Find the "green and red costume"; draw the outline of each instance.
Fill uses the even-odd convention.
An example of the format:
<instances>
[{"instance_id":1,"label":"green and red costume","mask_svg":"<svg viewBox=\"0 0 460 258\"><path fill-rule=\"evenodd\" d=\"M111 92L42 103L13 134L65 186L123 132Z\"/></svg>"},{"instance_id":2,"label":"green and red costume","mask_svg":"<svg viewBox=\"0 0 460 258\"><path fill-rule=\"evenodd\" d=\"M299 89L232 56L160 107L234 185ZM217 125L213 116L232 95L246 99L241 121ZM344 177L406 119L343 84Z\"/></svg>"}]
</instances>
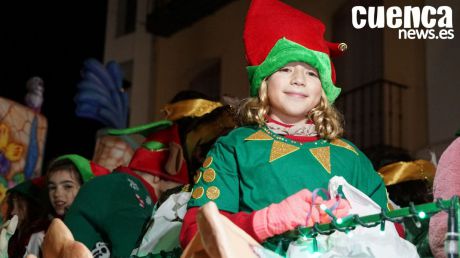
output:
<instances>
[{"instance_id":1,"label":"green and red costume","mask_svg":"<svg viewBox=\"0 0 460 258\"><path fill-rule=\"evenodd\" d=\"M387 197L384 183L364 154L346 140L338 139L329 142L319 138L306 136L278 135L265 126L259 127L246 126L236 129L226 136L219 139L211 150L199 173L196 177L188 212L185 217L180 239L182 245L186 246L197 232L196 215L199 207L210 201L214 201L223 214L257 240L261 241L254 232L253 221L255 212L274 203L278 203L302 189L327 188L329 179L337 175L344 177L347 181L369 196L384 209L387 204ZM342 90L335 85L335 69L329 57L339 55L348 47L343 43L331 43L324 39L325 26L320 20L276 0L252 0L246 19L244 34L245 51L248 64L247 68L250 85L250 95L254 97L258 96L262 81L287 64L293 62L304 62L315 68L318 72L322 87L329 104L333 103Z\"/></svg>"},{"instance_id":2,"label":"green and red costume","mask_svg":"<svg viewBox=\"0 0 460 258\"><path fill-rule=\"evenodd\" d=\"M136 149L128 167L119 167L111 174L93 179L81 188L73 204L66 215L65 222L76 239L86 245L90 250L94 250L97 243L103 242L108 245L111 257L129 257L133 249L137 247L154 210L154 206L158 199L152 186L141 177L138 173L145 173L157 176L163 179L183 183L188 183L188 174L185 160L181 162L175 171L166 171L165 167L170 157L170 145L180 143L177 125L165 120L145 125L121 130L113 130L109 133L118 135L139 133L147 137L140 148Z\"/></svg>"},{"instance_id":3,"label":"green and red costume","mask_svg":"<svg viewBox=\"0 0 460 258\"><path fill-rule=\"evenodd\" d=\"M121 167L109 175L94 178L83 186L80 190L77 197L65 217L65 223L71 231L75 239L86 245L90 250L94 249L97 242L104 242L108 244L110 248L112 257L129 257L131 251L135 248L144 227L150 218L153 211L154 204L157 200L153 188L139 176L126 167Z\"/></svg>"},{"instance_id":4,"label":"green and red costume","mask_svg":"<svg viewBox=\"0 0 460 258\"><path fill-rule=\"evenodd\" d=\"M275 134L266 127L240 127L228 135L218 140L208 155L210 161L197 177L189 207L200 206L211 200L215 202L220 209L234 213L242 211L249 212L262 209L273 203L279 203L287 197L305 188L313 190L317 188L327 189L329 180L334 176L342 176L351 184L366 194L382 207L386 207L386 197L385 186L381 177L375 171L366 156L346 140L340 139L330 142L322 140L301 143Z\"/></svg>"},{"instance_id":5,"label":"green and red costume","mask_svg":"<svg viewBox=\"0 0 460 258\"><path fill-rule=\"evenodd\" d=\"M343 177L351 184L362 191L383 208L387 207L387 196L383 180L373 168L367 157L353 145L344 139L338 139L330 142L313 137L303 136L279 136L266 127L239 127L226 136L219 139L209 153L206 161L196 177L188 212L184 219L181 241L183 245L187 244L195 234L197 229L195 219L197 208L210 201L214 201L222 212L226 216L252 236L257 239L252 227L253 212L264 208L273 203L278 203L302 189L313 190L317 188L327 189L329 180L334 176L338 175Z\"/></svg>"}]
</instances>

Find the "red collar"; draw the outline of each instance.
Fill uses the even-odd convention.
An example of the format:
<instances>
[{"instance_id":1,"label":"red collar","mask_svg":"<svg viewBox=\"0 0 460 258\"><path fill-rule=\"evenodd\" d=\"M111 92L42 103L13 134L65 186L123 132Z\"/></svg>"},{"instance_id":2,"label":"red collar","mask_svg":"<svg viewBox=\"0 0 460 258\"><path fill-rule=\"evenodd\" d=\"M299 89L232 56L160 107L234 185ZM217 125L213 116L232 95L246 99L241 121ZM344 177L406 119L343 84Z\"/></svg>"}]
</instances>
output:
<instances>
[{"instance_id":1,"label":"red collar","mask_svg":"<svg viewBox=\"0 0 460 258\"><path fill-rule=\"evenodd\" d=\"M119 167L115 169L116 172L125 173L137 178L138 179L139 179L147 190L149 194L152 199L153 203L155 203L158 201L158 197L156 196L154 188L144 179L133 171L133 170L127 167L123 166L119 166Z\"/></svg>"},{"instance_id":2,"label":"red collar","mask_svg":"<svg viewBox=\"0 0 460 258\"><path fill-rule=\"evenodd\" d=\"M312 142L316 141L320 139L318 136L303 136L287 135L283 135L284 137L292 140L295 141L303 143L308 142Z\"/></svg>"}]
</instances>

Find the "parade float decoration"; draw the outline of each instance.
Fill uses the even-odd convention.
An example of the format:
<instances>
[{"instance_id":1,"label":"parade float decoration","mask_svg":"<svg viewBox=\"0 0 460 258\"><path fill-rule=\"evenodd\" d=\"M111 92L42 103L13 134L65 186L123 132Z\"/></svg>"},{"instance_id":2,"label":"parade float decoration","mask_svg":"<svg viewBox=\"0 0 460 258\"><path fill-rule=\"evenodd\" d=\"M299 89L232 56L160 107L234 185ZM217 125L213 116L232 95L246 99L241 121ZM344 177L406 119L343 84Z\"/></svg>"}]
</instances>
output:
<instances>
[{"instance_id":1,"label":"parade float decoration","mask_svg":"<svg viewBox=\"0 0 460 258\"><path fill-rule=\"evenodd\" d=\"M40 112L43 101L44 84L42 79L38 77L33 77L27 81L27 88L28 92L25 98L26 106L6 98L0 97L0 201L4 198L6 190L23 181L40 175L44 151L47 128L47 120Z\"/></svg>"},{"instance_id":2,"label":"parade float decoration","mask_svg":"<svg viewBox=\"0 0 460 258\"><path fill-rule=\"evenodd\" d=\"M127 94L123 88L123 74L119 64L113 61L108 62L105 66L95 59L90 58L85 60L82 72L82 80L77 84L78 92L74 99L77 105L76 110L76 115L80 117L92 119L102 123L108 128L114 128L119 129L126 128L127 124L129 103ZM107 135L107 129L103 128L97 132L97 139L93 158L92 159L95 163L99 164L111 170L121 165L127 165L139 144L128 136L115 136Z\"/></svg>"}]
</instances>

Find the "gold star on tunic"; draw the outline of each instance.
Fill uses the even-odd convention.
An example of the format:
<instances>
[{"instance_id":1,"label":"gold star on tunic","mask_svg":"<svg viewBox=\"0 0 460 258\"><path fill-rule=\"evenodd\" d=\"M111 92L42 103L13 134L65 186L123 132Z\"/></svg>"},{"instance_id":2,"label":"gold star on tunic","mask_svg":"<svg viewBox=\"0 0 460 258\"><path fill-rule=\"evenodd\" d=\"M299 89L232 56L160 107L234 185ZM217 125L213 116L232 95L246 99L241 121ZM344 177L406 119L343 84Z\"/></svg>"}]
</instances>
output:
<instances>
[{"instance_id":1,"label":"gold star on tunic","mask_svg":"<svg viewBox=\"0 0 460 258\"><path fill-rule=\"evenodd\" d=\"M275 140L272 145L271 153L270 154L270 158L269 162L271 162L282 157L287 155L300 149L299 148L299 147L278 141Z\"/></svg>"},{"instance_id":2,"label":"gold star on tunic","mask_svg":"<svg viewBox=\"0 0 460 258\"><path fill-rule=\"evenodd\" d=\"M347 149L353 152L357 155L359 155L358 153L351 145L340 139L333 139L335 140L331 141L331 144L337 146Z\"/></svg>"},{"instance_id":3,"label":"gold star on tunic","mask_svg":"<svg viewBox=\"0 0 460 258\"><path fill-rule=\"evenodd\" d=\"M271 136L260 130L246 138L245 140L273 140L273 138Z\"/></svg>"},{"instance_id":4,"label":"gold star on tunic","mask_svg":"<svg viewBox=\"0 0 460 258\"><path fill-rule=\"evenodd\" d=\"M331 173L330 153L330 147L329 146L325 147L321 147L309 149L312 154L329 174L330 173Z\"/></svg>"}]
</instances>

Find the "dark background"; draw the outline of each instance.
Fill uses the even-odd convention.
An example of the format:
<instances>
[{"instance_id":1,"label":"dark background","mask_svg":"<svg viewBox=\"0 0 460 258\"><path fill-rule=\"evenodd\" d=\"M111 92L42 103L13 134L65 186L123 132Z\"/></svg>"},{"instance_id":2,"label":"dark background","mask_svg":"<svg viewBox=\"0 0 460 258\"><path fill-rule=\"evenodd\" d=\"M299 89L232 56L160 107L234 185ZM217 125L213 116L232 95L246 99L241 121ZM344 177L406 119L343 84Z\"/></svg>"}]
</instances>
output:
<instances>
[{"instance_id":1,"label":"dark background","mask_svg":"<svg viewBox=\"0 0 460 258\"><path fill-rule=\"evenodd\" d=\"M107 0L82 1L71 1L48 2L42 1L4 1L0 4L1 40L0 96L23 103L26 92L26 82L30 77L39 76L44 80L45 91L42 112L48 119L48 128L43 165L46 166L51 159L62 154L75 153L88 158L92 157L95 141L95 132L103 126L95 121L76 117L74 99L77 84L81 78L80 73L84 60L91 57L102 62L105 36L106 14Z\"/></svg>"}]
</instances>

